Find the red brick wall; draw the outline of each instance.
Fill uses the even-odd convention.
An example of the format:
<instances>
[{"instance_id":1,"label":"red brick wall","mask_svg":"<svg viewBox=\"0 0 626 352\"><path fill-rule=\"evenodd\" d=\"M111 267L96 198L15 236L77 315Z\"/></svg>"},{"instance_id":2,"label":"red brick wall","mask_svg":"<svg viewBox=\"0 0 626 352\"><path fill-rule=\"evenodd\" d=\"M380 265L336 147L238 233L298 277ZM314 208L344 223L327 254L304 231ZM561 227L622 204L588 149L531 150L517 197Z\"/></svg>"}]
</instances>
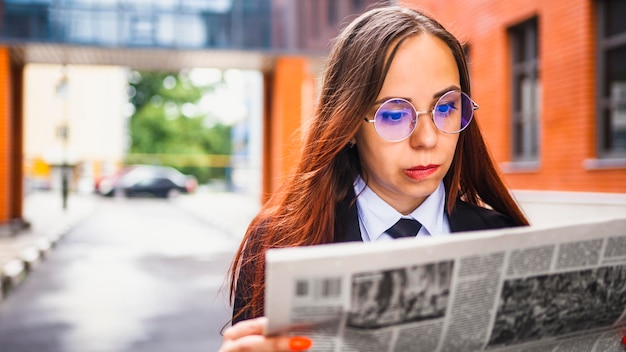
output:
<instances>
[{"instance_id":1,"label":"red brick wall","mask_svg":"<svg viewBox=\"0 0 626 352\"><path fill-rule=\"evenodd\" d=\"M542 89L542 99L540 123L539 167L530 171L504 171L504 178L512 189L524 189L626 193L626 168L590 170L584 167L584 160L596 158L595 93L595 19L594 2L587 0L446 0L402 0L401 4L423 10L436 18L462 41L470 43L470 69L473 98L481 105L477 118L495 159L499 163L511 162L511 128L510 105L511 85L507 28L537 15L538 20L539 40L540 77Z\"/></svg>"},{"instance_id":2,"label":"red brick wall","mask_svg":"<svg viewBox=\"0 0 626 352\"><path fill-rule=\"evenodd\" d=\"M11 107L11 96L10 65L8 48L4 47L0 47L0 224L4 224L9 220L10 214L10 175L11 153L11 119L10 115Z\"/></svg>"}]
</instances>

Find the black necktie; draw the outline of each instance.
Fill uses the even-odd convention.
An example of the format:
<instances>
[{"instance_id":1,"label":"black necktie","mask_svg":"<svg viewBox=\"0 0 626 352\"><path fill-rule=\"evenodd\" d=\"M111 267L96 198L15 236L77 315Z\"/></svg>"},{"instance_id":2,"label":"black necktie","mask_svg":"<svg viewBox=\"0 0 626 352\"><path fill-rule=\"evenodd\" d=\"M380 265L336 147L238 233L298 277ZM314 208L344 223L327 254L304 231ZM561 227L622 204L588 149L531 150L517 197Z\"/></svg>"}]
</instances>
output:
<instances>
[{"instance_id":1,"label":"black necktie","mask_svg":"<svg viewBox=\"0 0 626 352\"><path fill-rule=\"evenodd\" d=\"M394 238L409 237L415 237L421 228L422 226L417 220L413 219L401 218L399 221L386 231L390 236Z\"/></svg>"}]
</instances>

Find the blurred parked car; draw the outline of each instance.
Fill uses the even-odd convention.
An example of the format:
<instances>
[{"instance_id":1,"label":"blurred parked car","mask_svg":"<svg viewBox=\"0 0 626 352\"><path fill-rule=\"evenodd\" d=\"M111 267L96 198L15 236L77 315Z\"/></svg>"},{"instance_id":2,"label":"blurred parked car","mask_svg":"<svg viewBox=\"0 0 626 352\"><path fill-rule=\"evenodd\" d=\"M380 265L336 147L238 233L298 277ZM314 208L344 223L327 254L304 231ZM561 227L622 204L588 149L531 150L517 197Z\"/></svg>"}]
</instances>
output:
<instances>
[{"instance_id":1,"label":"blurred parked car","mask_svg":"<svg viewBox=\"0 0 626 352\"><path fill-rule=\"evenodd\" d=\"M146 195L163 198L173 197L181 193L194 193L198 186L197 179L192 175L186 175L171 167L164 166L144 165L133 165L125 168L117 175L103 179L98 182L97 189L99 193L105 196L112 196L119 194L129 197Z\"/></svg>"}]
</instances>

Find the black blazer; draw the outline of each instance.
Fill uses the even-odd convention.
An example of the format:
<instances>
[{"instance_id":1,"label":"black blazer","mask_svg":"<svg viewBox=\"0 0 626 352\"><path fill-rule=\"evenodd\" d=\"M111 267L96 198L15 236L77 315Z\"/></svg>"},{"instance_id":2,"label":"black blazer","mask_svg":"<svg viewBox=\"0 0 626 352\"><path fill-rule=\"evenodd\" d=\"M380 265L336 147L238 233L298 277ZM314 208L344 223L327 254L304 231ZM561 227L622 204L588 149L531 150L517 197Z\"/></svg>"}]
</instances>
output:
<instances>
[{"instance_id":1,"label":"black blazer","mask_svg":"<svg viewBox=\"0 0 626 352\"><path fill-rule=\"evenodd\" d=\"M477 206L458 200L452 213L448 218L450 226L451 232L459 232L492 229L519 226L508 217L498 212ZM334 228L334 242L339 242L362 241L354 193L352 190L344 200L337 204ZM247 296L248 287L240 287L243 285L238 285L235 293L233 309L233 317L245 306L248 301ZM233 320L232 325L239 321L253 318L248 312L244 312L242 315ZM245 271L247 267L243 266L240 271Z\"/></svg>"},{"instance_id":2,"label":"black blazer","mask_svg":"<svg viewBox=\"0 0 626 352\"><path fill-rule=\"evenodd\" d=\"M448 217L451 233L502 228L519 226L510 218L498 212L457 200L453 211ZM335 221L334 242L339 242L362 241L356 205L354 201L354 194L352 191L343 201L338 204Z\"/></svg>"}]
</instances>

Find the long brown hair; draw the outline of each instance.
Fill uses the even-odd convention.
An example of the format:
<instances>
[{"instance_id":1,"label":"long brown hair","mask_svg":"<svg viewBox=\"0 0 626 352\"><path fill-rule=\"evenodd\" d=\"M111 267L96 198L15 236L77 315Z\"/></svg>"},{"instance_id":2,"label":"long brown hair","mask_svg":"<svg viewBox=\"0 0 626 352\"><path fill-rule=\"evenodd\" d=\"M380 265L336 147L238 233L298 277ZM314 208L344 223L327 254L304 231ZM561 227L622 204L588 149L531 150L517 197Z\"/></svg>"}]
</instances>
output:
<instances>
[{"instance_id":1,"label":"long brown hair","mask_svg":"<svg viewBox=\"0 0 626 352\"><path fill-rule=\"evenodd\" d=\"M265 250L271 248L314 245L333 242L336 205L345 198L360 170L357 146L350 148L346 147L355 134L382 87L389 66L399 45L408 37L424 33L438 37L450 47L459 70L461 89L470 96L469 75L463 50L458 40L433 19L415 10L394 6L370 10L349 24L336 39L328 59L317 109L304 142L302 153L295 171L286 179L279 191L274 194L252 221L231 265L230 274L231 303L234 301L237 285L245 295L246 306L238 313L253 318L263 314ZM499 176L481 135L478 124L475 120L460 134L453 162L444 179L448 207L446 211L450 213L459 197L472 204L487 205L508 216L520 225L529 224Z\"/></svg>"}]
</instances>

